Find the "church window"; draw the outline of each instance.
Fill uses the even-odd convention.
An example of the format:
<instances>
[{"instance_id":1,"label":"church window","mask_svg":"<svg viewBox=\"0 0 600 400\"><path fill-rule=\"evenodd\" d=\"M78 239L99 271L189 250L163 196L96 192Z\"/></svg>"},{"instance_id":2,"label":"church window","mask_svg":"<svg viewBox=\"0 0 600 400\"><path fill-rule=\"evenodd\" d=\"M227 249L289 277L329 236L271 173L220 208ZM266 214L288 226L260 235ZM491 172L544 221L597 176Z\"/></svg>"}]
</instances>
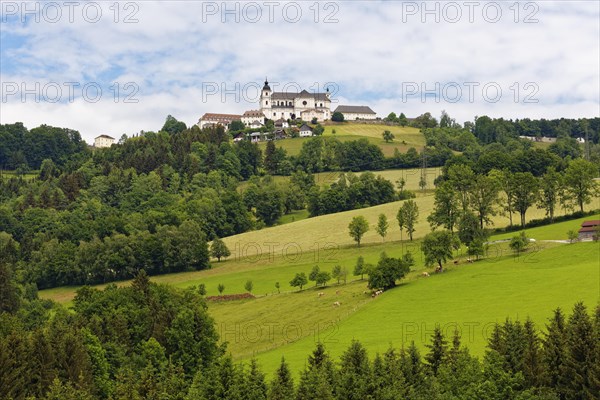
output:
<instances>
[{"instance_id":1,"label":"church window","mask_svg":"<svg viewBox=\"0 0 600 400\"><path fill-rule=\"evenodd\" d=\"M307 105L307 101L305 99L305 102L304 100L302 104L305 106Z\"/></svg>"}]
</instances>

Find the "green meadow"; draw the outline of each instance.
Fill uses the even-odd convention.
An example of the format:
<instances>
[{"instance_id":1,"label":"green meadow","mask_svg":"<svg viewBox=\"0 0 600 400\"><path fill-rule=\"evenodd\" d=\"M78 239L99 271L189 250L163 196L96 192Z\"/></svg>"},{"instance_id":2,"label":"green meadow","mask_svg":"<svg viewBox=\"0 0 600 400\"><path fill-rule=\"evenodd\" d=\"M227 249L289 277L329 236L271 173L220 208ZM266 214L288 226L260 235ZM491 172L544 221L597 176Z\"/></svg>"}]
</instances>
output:
<instances>
[{"instance_id":1,"label":"green meadow","mask_svg":"<svg viewBox=\"0 0 600 400\"><path fill-rule=\"evenodd\" d=\"M425 146L425 141L423 136L417 128L394 126L389 126L382 124L371 124L341 123L343 124L328 125L324 126L325 130L322 136L329 136L334 137L343 142L364 138L368 139L370 143L380 146L385 156L393 156L395 148L404 153L411 147L419 149ZM304 142L309 138L292 138L277 141L276 145L286 150L289 155L298 155ZM395 137L394 142L386 143L382 137L383 130L389 130ZM258 144L263 150L266 146L266 142L262 142Z\"/></svg>"}]
</instances>

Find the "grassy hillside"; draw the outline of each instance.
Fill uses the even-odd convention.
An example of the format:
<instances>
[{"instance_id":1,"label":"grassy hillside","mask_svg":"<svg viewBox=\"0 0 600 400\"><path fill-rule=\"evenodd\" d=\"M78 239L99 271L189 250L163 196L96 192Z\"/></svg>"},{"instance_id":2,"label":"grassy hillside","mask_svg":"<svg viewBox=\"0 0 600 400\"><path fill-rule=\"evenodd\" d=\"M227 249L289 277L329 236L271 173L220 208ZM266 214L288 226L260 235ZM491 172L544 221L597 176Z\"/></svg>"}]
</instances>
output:
<instances>
[{"instance_id":1,"label":"grassy hillside","mask_svg":"<svg viewBox=\"0 0 600 400\"><path fill-rule=\"evenodd\" d=\"M446 335L451 335L456 328L462 333L463 341L475 355L482 355L491 330L496 322L501 322L507 317L523 320L529 316L541 329L555 307L569 311L575 302L583 301L590 307L594 307L600 299L600 250L597 243L588 242L549 248L531 252L519 258L510 255L449 268L447 273L416 279L367 302L364 306L358 307L352 302L343 305L335 312L342 313L345 308L355 309L349 318L341 320L330 314L329 327L324 323L325 328L285 346L257 355L259 361L267 371L274 371L281 357L285 356L294 371L300 370L317 340L324 342L332 355L339 356L347 347L353 339L359 339L367 348L372 356L376 352L384 352L390 345L401 347L413 341L424 350L435 324L439 324ZM277 329L286 330L285 319Z\"/></svg>"},{"instance_id":2,"label":"grassy hillside","mask_svg":"<svg viewBox=\"0 0 600 400\"><path fill-rule=\"evenodd\" d=\"M425 140L423 136L417 128L393 126L388 126L381 124L376 124L372 125L352 123L345 123L337 125L329 125L325 126L324 136L332 136L342 141L356 140L362 138L367 138L369 142L380 146L385 156L392 156L396 147L400 152L405 152L411 147L418 149L422 148L425 144ZM296 155L300 152L302 145L309 138L295 138L277 141L276 145L285 149L289 155ZM382 137L383 130L389 130L394 134L395 138L393 142L387 144ZM263 142L258 145L264 150L267 142ZM332 133L335 128L336 134Z\"/></svg>"}]
</instances>

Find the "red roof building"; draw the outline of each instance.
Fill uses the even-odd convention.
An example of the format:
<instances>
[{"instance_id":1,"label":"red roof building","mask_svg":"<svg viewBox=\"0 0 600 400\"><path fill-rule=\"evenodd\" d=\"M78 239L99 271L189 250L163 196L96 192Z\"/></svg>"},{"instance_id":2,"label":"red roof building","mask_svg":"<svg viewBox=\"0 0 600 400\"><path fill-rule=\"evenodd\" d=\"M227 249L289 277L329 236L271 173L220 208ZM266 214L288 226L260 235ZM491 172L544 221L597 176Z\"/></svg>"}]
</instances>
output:
<instances>
[{"instance_id":1,"label":"red roof building","mask_svg":"<svg viewBox=\"0 0 600 400\"><path fill-rule=\"evenodd\" d=\"M581 227L578 232L579 240L590 239L594 239L594 236L599 232L600 228L600 220L589 220L582 223Z\"/></svg>"}]
</instances>

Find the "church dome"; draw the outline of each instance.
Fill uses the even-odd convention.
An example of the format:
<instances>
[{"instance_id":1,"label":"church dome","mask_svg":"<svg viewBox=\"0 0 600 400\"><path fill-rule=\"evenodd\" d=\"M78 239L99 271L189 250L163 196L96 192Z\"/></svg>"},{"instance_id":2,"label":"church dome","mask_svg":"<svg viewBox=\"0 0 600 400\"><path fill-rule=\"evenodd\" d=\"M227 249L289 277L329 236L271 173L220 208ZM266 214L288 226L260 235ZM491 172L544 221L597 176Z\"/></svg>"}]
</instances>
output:
<instances>
[{"instance_id":1,"label":"church dome","mask_svg":"<svg viewBox=\"0 0 600 400\"><path fill-rule=\"evenodd\" d=\"M263 92L265 90L271 91L271 89L268 83L267 78L264 83L263 90L262 88Z\"/></svg>"}]
</instances>

